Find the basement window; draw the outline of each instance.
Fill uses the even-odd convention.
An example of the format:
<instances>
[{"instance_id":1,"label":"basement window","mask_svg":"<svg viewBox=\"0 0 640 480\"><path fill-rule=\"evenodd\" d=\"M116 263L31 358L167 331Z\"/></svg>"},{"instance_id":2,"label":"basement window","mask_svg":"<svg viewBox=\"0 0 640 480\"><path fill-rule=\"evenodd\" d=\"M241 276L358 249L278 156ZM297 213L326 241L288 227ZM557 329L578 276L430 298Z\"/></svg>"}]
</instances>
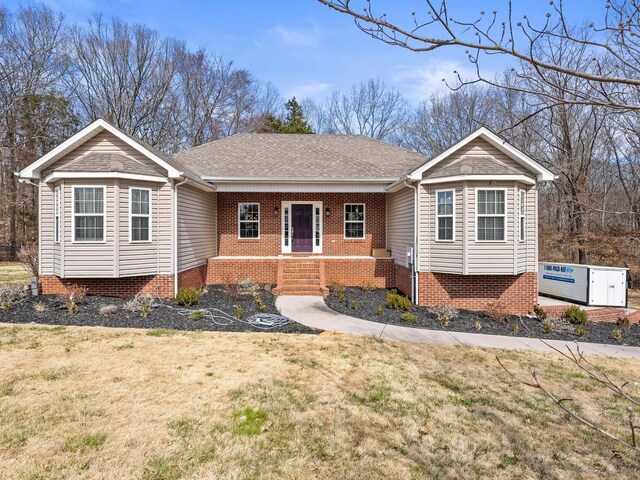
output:
<instances>
[{"instance_id":1,"label":"basement window","mask_svg":"<svg viewBox=\"0 0 640 480\"><path fill-rule=\"evenodd\" d=\"M259 203L239 203L239 239L259 239L260 235L259 229L260 213L260 207Z\"/></svg>"},{"instance_id":2,"label":"basement window","mask_svg":"<svg viewBox=\"0 0 640 480\"><path fill-rule=\"evenodd\" d=\"M506 189L477 189L477 222L476 241L506 241L506 230L505 226L506 214Z\"/></svg>"},{"instance_id":3,"label":"basement window","mask_svg":"<svg viewBox=\"0 0 640 480\"><path fill-rule=\"evenodd\" d=\"M437 228L436 239L439 241L454 241L455 207L455 192L452 188L447 190L440 190L436 192L437 200L437 208L436 212L437 222Z\"/></svg>"}]
</instances>

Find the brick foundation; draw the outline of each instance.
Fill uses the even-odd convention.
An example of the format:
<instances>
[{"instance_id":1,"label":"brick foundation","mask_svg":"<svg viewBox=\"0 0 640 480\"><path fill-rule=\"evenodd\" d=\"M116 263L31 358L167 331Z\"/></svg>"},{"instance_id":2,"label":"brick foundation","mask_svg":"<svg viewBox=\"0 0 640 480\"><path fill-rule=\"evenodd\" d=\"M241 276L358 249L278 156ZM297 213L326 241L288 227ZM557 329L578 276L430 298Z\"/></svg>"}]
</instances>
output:
<instances>
[{"instance_id":1,"label":"brick foundation","mask_svg":"<svg viewBox=\"0 0 640 480\"><path fill-rule=\"evenodd\" d=\"M460 275L426 272L419 272L418 277L418 294L419 304L428 306L443 305L450 305L454 307L472 310L486 310L488 303L501 302L510 313L521 315L531 312L537 302L537 274L533 272L524 273L516 276L482 275Z\"/></svg>"},{"instance_id":2,"label":"brick foundation","mask_svg":"<svg viewBox=\"0 0 640 480\"><path fill-rule=\"evenodd\" d=\"M206 285L207 269L207 264L189 269L178 274L178 288L199 288Z\"/></svg>"},{"instance_id":3,"label":"brick foundation","mask_svg":"<svg viewBox=\"0 0 640 480\"><path fill-rule=\"evenodd\" d=\"M75 285L86 287L90 295L110 296L119 297L132 297L138 294L146 294L161 298L172 298L174 286L174 275L164 275L129 277L119 278L60 278L54 275L41 275L39 279L40 290L42 294L61 294L66 293L69 288Z\"/></svg>"},{"instance_id":4,"label":"brick foundation","mask_svg":"<svg viewBox=\"0 0 640 480\"><path fill-rule=\"evenodd\" d=\"M401 292L407 296L410 296L412 291L411 284L411 269L395 264L395 287Z\"/></svg>"},{"instance_id":5,"label":"brick foundation","mask_svg":"<svg viewBox=\"0 0 640 480\"><path fill-rule=\"evenodd\" d=\"M395 285L395 272L393 259L389 258L338 259L323 258L325 281L327 285L335 281L347 286L361 286L366 283L371 283L378 288L386 288Z\"/></svg>"},{"instance_id":6,"label":"brick foundation","mask_svg":"<svg viewBox=\"0 0 640 480\"><path fill-rule=\"evenodd\" d=\"M249 279L257 283L270 284L276 285L278 274L278 259L272 259L256 257L257 258L210 258L207 263L206 284L212 285L217 284L232 283L236 283L240 280Z\"/></svg>"}]
</instances>

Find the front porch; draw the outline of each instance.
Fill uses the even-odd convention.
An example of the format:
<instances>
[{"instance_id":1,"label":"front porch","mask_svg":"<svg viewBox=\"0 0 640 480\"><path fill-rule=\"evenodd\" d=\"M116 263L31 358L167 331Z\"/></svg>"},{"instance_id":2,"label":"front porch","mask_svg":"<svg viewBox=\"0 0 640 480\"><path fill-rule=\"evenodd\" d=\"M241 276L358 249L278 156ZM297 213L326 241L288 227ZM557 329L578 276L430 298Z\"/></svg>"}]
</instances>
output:
<instances>
[{"instance_id":1,"label":"front porch","mask_svg":"<svg viewBox=\"0 0 640 480\"><path fill-rule=\"evenodd\" d=\"M276 294L300 295L319 295L327 291L327 286L334 282L347 286L371 285L377 288L387 288L396 286L396 267L392 258L378 258L371 256L281 255L264 257L242 256L221 256L208 259L206 270L206 284L233 284L245 279L250 279L255 282L274 285Z\"/></svg>"}]
</instances>

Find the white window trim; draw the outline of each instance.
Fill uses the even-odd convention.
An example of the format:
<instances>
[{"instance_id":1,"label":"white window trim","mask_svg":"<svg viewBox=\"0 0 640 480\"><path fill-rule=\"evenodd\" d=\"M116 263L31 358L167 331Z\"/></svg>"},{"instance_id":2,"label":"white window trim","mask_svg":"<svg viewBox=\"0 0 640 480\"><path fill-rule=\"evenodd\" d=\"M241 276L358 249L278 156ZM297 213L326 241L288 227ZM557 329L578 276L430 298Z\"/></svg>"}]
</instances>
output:
<instances>
[{"instance_id":1,"label":"white window trim","mask_svg":"<svg viewBox=\"0 0 640 480\"><path fill-rule=\"evenodd\" d=\"M129 243L140 244L138 243L143 243L147 244L152 242L152 195L153 191L151 188L130 186L129 189ZM132 209L132 191L134 190L149 191L149 213L145 215L146 214L133 214ZM147 240L133 240L133 227L132 220L134 216L137 217L145 217L149 219L149 236Z\"/></svg>"},{"instance_id":2,"label":"white window trim","mask_svg":"<svg viewBox=\"0 0 640 480\"><path fill-rule=\"evenodd\" d=\"M456 238L456 217L456 192L455 188L449 188L445 189L439 189L435 191L435 195L436 223L435 227L436 231L436 241L450 243L455 242ZM451 192L453 193L452 197L453 201L452 206L452 215L442 215L438 213L438 195L443 192ZM439 239L439 218L449 218L450 216L452 219L452 239Z\"/></svg>"},{"instance_id":3,"label":"white window trim","mask_svg":"<svg viewBox=\"0 0 640 480\"><path fill-rule=\"evenodd\" d=\"M366 204L361 202L349 202L343 204L343 215L342 219L343 223L343 239L347 241L359 241L366 240ZM363 237L346 237L346 226L347 222L346 217L346 205L363 205L363 221L349 221L352 223L363 223Z\"/></svg>"},{"instance_id":4,"label":"white window trim","mask_svg":"<svg viewBox=\"0 0 640 480\"><path fill-rule=\"evenodd\" d=\"M237 219L238 239L245 241L255 241L260 240L261 234L261 204L258 202L253 202L248 201L244 202L238 202L237 215ZM240 209L241 205L258 205L258 221L257 219L258 227L258 237L241 237L241 228L240 230L241 223L252 223L255 221L243 220L240 219Z\"/></svg>"},{"instance_id":5,"label":"white window trim","mask_svg":"<svg viewBox=\"0 0 640 480\"><path fill-rule=\"evenodd\" d=\"M83 244L107 244L107 225L106 221L107 211L107 193L105 185L74 185L72 188L72 195L71 199L72 203L72 243ZM76 240L76 229L75 231L76 216L99 216L94 214L76 214L75 209L75 190L78 188L99 188L103 190L103 240L99 241L89 240L91 241Z\"/></svg>"},{"instance_id":6,"label":"white window trim","mask_svg":"<svg viewBox=\"0 0 640 480\"><path fill-rule=\"evenodd\" d=\"M525 189L519 188L518 191L518 231L519 229L518 238L519 242L522 243L526 242L526 207L527 209L526 194L527 194Z\"/></svg>"},{"instance_id":7,"label":"white window trim","mask_svg":"<svg viewBox=\"0 0 640 480\"><path fill-rule=\"evenodd\" d=\"M508 205L508 189L499 187L476 187L475 192L475 241L479 243L507 243L507 235L508 223L507 219ZM504 214L479 214L479 197L478 193L481 191L504 191ZM478 219L481 217L504 217L504 224L503 239L499 240L482 240L478 239L479 226Z\"/></svg>"},{"instance_id":8,"label":"white window trim","mask_svg":"<svg viewBox=\"0 0 640 480\"><path fill-rule=\"evenodd\" d=\"M54 244L60 244L61 240L61 186L56 186L54 189Z\"/></svg>"},{"instance_id":9,"label":"white window trim","mask_svg":"<svg viewBox=\"0 0 640 480\"><path fill-rule=\"evenodd\" d=\"M288 208L289 224L290 230L292 225L292 205L299 204L311 204L313 207L312 232L312 241L313 249L311 253L322 253L323 249L324 213L323 202L295 201L282 201L280 210L281 214L281 245L282 253L292 253L292 242L291 235L289 235L289 245L285 246L284 242L285 208ZM320 208L320 236L320 245L316 245L315 239L317 231L315 221L315 212L316 208Z\"/></svg>"}]
</instances>

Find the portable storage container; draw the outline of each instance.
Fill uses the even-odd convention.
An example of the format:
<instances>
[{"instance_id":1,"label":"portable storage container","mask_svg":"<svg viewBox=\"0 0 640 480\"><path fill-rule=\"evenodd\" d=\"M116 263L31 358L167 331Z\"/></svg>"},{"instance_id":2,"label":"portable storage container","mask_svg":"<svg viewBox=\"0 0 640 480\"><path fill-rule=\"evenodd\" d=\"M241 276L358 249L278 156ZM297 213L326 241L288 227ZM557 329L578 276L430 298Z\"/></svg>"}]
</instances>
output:
<instances>
[{"instance_id":1,"label":"portable storage container","mask_svg":"<svg viewBox=\"0 0 640 480\"><path fill-rule=\"evenodd\" d=\"M562 263L540 262L538 273L538 288L540 294L546 296L590 306L596 306L627 307L627 287L628 269L624 268Z\"/></svg>"}]
</instances>

